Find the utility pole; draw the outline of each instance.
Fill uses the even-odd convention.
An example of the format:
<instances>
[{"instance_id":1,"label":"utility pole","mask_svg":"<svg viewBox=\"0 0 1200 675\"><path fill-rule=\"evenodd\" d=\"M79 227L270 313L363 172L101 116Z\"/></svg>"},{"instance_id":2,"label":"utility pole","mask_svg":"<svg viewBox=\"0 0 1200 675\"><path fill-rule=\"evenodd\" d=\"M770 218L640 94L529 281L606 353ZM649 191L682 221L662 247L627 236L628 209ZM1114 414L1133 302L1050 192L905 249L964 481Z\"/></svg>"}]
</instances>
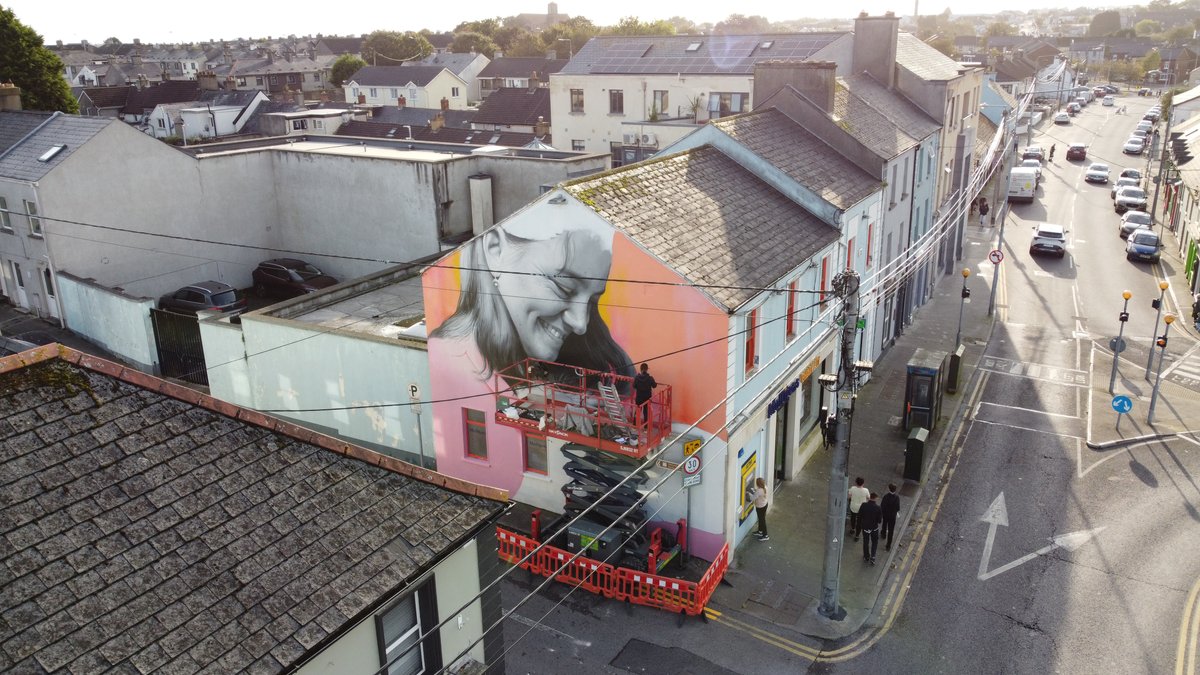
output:
<instances>
[{"instance_id":1,"label":"utility pole","mask_svg":"<svg viewBox=\"0 0 1200 675\"><path fill-rule=\"evenodd\" d=\"M844 301L842 321L841 349L837 374L822 376L822 385L834 392L837 422L835 444L832 454L829 487L825 551L819 612L822 616L841 621L846 615L846 610L839 605L840 581L840 565L845 536L846 504L848 497L848 464L850 427L854 391L857 387L858 374L853 358L853 352L859 314L859 275L848 268L833 280L833 289Z\"/></svg>"},{"instance_id":2,"label":"utility pole","mask_svg":"<svg viewBox=\"0 0 1200 675\"><path fill-rule=\"evenodd\" d=\"M999 212L1000 223L996 250L1003 250L1007 204L1007 196L1011 181L1011 168L1008 161L1011 154L1014 165L1016 154L1007 152L1008 128L1006 123L1003 127L1005 134L1001 147L1005 149L1002 169L1005 173L1004 188L1004 201L997 200L992 209L993 214ZM988 316L992 316L994 312L999 281L1000 264L993 264L993 276L989 299ZM1015 139L1019 113L1018 109L1013 109L1008 114L1008 120L1012 122L1012 135Z\"/></svg>"}]
</instances>

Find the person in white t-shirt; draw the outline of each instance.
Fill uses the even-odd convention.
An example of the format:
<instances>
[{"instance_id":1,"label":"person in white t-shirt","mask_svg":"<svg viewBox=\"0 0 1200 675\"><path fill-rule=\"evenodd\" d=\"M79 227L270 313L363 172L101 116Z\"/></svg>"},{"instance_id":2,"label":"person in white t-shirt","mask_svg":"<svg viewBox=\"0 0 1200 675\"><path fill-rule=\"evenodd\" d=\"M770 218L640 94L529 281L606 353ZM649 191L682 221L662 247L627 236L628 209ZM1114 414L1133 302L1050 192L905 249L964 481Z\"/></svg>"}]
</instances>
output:
<instances>
[{"instance_id":1,"label":"person in white t-shirt","mask_svg":"<svg viewBox=\"0 0 1200 675\"><path fill-rule=\"evenodd\" d=\"M850 488L848 494L849 498L850 526L853 532L855 541L858 541L861 528L861 523L859 517L859 511L862 504L868 500L870 496L870 492L865 486L865 480L861 477L856 477L854 486Z\"/></svg>"}]
</instances>

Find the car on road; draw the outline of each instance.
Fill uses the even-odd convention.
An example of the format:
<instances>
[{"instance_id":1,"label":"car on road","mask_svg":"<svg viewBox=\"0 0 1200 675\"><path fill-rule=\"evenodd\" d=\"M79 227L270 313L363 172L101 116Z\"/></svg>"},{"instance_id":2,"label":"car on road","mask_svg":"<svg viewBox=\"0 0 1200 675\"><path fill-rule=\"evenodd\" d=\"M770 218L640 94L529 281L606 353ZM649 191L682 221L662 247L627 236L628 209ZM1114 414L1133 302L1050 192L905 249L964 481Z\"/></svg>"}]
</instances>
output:
<instances>
[{"instance_id":1,"label":"car on road","mask_svg":"<svg viewBox=\"0 0 1200 675\"><path fill-rule=\"evenodd\" d=\"M1109 94L1103 96L1102 101L1102 105L1105 106L1110 107L1115 105L1115 98L1113 95Z\"/></svg>"},{"instance_id":2,"label":"car on road","mask_svg":"<svg viewBox=\"0 0 1200 675\"><path fill-rule=\"evenodd\" d=\"M1070 115L1064 112L1060 112L1055 115L1053 119L1053 123L1063 125L1070 124Z\"/></svg>"},{"instance_id":3,"label":"car on road","mask_svg":"<svg viewBox=\"0 0 1200 675\"><path fill-rule=\"evenodd\" d=\"M1141 120L1135 129L1144 131L1148 132L1152 130L1154 124L1148 120Z\"/></svg>"},{"instance_id":4,"label":"car on road","mask_svg":"<svg viewBox=\"0 0 1200 675\"><path fill-rule=\"evenodd\" d=\"M220 312L237 312L245 309L247 305L246 300L238 297L235 289L227 284L221 282L209 280L185 286L171 293L161 296L158 301L159 309L178 313L193 314L201 310L208 310Z\"/></svg>"},{"instance_id":5,"label":"car on road","mask_svg":"<svg viewBox=\"0 0 1200 675\"><path fill-rule=\"evenodd\" d=\"M1084 178L1086 182L1108 183L1109 179L1110 169L1108 165L1103 163L1094 162L1086 170Z\"/></svg>"},{"instance_id":6,"label":"car on road","mask_svg":"<svg viewBox=\"0 0 1200 675\"><path fill-rule=\"evenodd\" d=\"M1140 180L1142 179L1142 174L1140 169L1134 168L1127 168L1122 170L1118 177L1122 178L1131 177Z\"/></svg>"},{"instance_id":7,"label":"car on road","mask_svg":"<svg viewBox=\"0 0 1200 675\"><path fill-rule=\"evenodd\" d=\"M1140 228L1149 228L1152 224L1152 219L1149 213L1142 211L1130 210L1122 215L1119 228L1119 236L1123 239L1127 238L1131 233Z\"/></svg>"},{"instance_id":8,"label":"car on road","mask_svg":"<svg viewBox=\"0 0 1200 675\"><path fill-rule=\"evenodd\" d=\"M1140 179L1131 177L1124 176L1117 179L1110 191L1110 199L1115 200L1118 191L1125 187L1129 186L1140 187Z\"/></svg>"},{"instance_id":9,"label":"car on road","mask_svg":"<svg viewBox=\"0 0 1200 675\"><path fill-rule=\"evenodd\" d=\"M1078 160L1083 160L1087 158L1087 146L1082 143L1073 143L1068 146L1066 154L1067 161Z\"/></svg>"},{"instance_id":10,"label":"car on road","mask_svg":"<svg viewBox=\"0 0 1200 675\"><path fill-rule=\"evenodd\" d=\"M1156 123L1159 121L1161 113L1158 111L1151 110L1144 114L1143 119Z\"/></svg>"},{"instance_id":11,"label":"car on road","mask_svg":"<svg viewBox=\"0 0 1200 675\"><path fill-rule=\"evenodd\" d=\"M1029 251L1032 256L1044 253L1055 255L1060 258L1065 257L1065 235L1066 231L1061 225L1049 223L1040 223L1034 227L1034 232Z\"/></svg>"},{"instance_id":12,"label":"car on road","mask_svg":"<svg viewBox=\"0 0 1200 675\"><path fill-rule=\"evenodd\" d=\"M255 292L261 297L271 296L289 298L315 292L339 283L337 279L324 273L319 269L303 260L288 258L279 258L261 262L252 273Z\"/></svg>"},{"instance_id":13,"label":"car on road","mask_svg":"<svg viewBox=\"0 0 1200 675\"><path fill-rule=\"evenodd\" d=\"M1138 138L1142 139L1144 145L1149 131L1142 129L1135 129L1131 134L1130 138Z\"/></svg>"},{"instance_id":14,"label":"car on road","mask_svg":"<svg viewBox=\"0 0 1200 675\"><path fill-rule=\"evenodd\" d=\"M1067 105L1067 109L1068 113L1072 115L1076 114L1080 112L1082 108L1077 102L1072 102Z\"/></svg>"},{"instance_id":15,"label":"car on road","mask_svg":"<svg viewBox=\"0 0 1200 675\"><path fill-rule=\"evenodd\" d=\"M1151 95L1152 91L1148 88L1143 87L1138 90L1138 96L1142 96L1142 97L1146 96Z\"/></svg>"},{"instance_id":16,"label":"car on road","mask_svg":"<svg viewBox=\"0 0 1200 675\"><path fill-rule=\"evenodd\" d=\"M1123 152L1126 154L1140 155L1143 151L1144 147L1144 141L1140 138L1132 137L1127 140L1123 147Z\"/></svg>"},{"instance_id":17,"label":"car on road","mask_svg":"<svg viewBox=\"0 0 1200 675\"><path fill-rule=\"evenodd\" d=\"M1161 250L1163 246L1157 232L1147 229L1138 229L1129 236L1126 247L1126 254L1127 260L1138 261L1157 262L1160 257Z\"/></svg>"},{"instance_id":18,"label":"car on road","mask_svg":"<svg viewBox=\"0 0 1200 675\"><path fill-rule=\"evenodd\" d=\"M1114 207L1116 212L1120 214L1132 209L1141 210L1145 210L1147 205L1147 197L1145 191L1139 187L1133 186L1127 186L1119 190L1116 195Z\"/></svg>"},{"instance_id":19,"label":"car on road","mask_svg":"<svg viewBox=\"0 0 1200 675\"><path fill-rule=\"evenodd\" d=\"M1109 94L1117 94L1120 92L1120 88L1114 85L1109 84L1107 85L1101 85L1101 88L1105 89Z\"/></svg>"},{"instance_id":20,"label":"car on road","mask_svg":"<svg viewBox=\"0 0 1200 675\"><path fill-rule=\"evenodd\" d=\"M1039 162L1044 160L1045 154L1044 149L1039 146L1028 146L1021 152L1021 160L1035 159L1040 161Z\"/></svg>"}]
</instances>

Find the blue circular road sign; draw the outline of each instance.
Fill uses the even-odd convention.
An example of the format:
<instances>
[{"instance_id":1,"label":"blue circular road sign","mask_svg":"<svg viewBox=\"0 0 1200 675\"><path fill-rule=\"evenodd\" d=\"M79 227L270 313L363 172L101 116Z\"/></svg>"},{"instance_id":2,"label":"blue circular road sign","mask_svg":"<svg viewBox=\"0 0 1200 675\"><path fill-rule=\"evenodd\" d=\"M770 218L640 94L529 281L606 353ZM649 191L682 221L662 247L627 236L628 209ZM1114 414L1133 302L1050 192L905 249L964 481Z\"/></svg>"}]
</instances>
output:
<instances>
[{"instance_id":1,"label":"blue circular road sign","mask_svg":"<svg viewBox=\"0 0 1200 675\"><path fill-rule=\"evenodd\" d=\"M1112 408L1120 414L1125 414L1130 412L1132 408L1132 401L1130 397L1125 395L1118 395L1113 397L1112 402Z\"/></svg>"}]
</instances>

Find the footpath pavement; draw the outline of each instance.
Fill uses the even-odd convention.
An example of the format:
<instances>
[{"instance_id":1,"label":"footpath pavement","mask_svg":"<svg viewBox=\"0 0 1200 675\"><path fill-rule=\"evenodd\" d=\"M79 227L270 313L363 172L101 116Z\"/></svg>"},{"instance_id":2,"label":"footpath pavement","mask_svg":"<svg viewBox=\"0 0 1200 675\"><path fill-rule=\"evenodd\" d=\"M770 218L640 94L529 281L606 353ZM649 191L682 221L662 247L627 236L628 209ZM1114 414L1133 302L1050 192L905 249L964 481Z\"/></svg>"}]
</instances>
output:
<instances>
[{"instance_id":1,"label":"footpath pavement","mask_svg":"<svg viewBox=\"0 0 1200 675\"><path fill-rule=\"evenodd\" d=\"M931 494L920 495L925 484L932 482L951 449L949 440L968 411L962 409L986 349L994 321L987 313L993 266L985 258L995 242L996 227L967 226L964 256L954 269L970 268L972 296L962 308L963 369L956 394L944 394L941 418L926 442L924 484L902 479L906 436L901 420L907 364L918 348L944 353L952 350L959 320L962 280L958 273L940 277L931 300L916 312L912 325L876 363L871 381L858 392L849 460L849 477L864 476L868 488L883 495L889 482L900 486L901 504L897 536L889 552L881 541L875 567L863 564L861 543L845 537L842 551L839 599L847 614L842 621L829 620L818 613L824 560L830 452L818 449L795 480L784 482L774 493L769 519L773 536L768 543L748 538L738 547L726 581L713 595L713 608L765 624L781 634L835 640L853 635L871 618L891 571L900 568L907 550L910 521L919 502ZM1147 416L1153 382L1144 380L1146 352L1121 360L1115 391L1133 398L1134 412L1123 416L1118 429L1108 386L1112 360L1105 336L1093 336L1090 387L1087 391L1088 447L1097 451L1200 431L1200 392L1163 378L1152 425ZM1167 231L1162 270L1178 295L1167 307L1180 316L1173 326L1169 348L1178 356L1192 348L1200 364L1199 334L1191 324L1188 286L1174 236Z\"/></svg>"},{"instance_id":2,"label":"footpath pavement","mask_svg":"<svg viewBox=\"0 0 1200 675\"><path fill-rule=\"evenodd\" d=\"M69 330L61 328L56 322L40 318L33 314L19 310L7 302L0 300L0 336L20 339L37 344L57 342L82 352L114 360L113 355Z\"/></svg>"}]
</instances>

